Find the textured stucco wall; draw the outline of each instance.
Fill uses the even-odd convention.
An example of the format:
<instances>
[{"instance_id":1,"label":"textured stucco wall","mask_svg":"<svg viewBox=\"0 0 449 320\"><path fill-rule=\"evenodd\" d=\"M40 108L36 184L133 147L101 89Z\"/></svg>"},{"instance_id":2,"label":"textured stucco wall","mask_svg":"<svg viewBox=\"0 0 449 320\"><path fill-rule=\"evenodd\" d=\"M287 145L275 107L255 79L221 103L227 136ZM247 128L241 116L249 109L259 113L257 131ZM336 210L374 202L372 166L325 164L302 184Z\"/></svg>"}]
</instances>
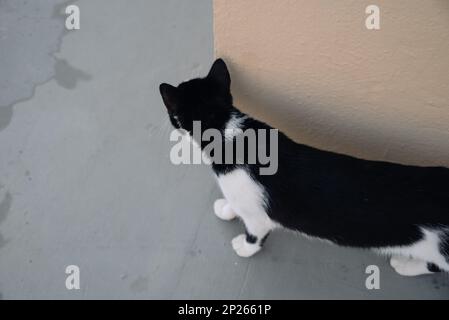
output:
<instances>
[{"instance_id":1,"label":"textured stucco wall","mask_svg":"<svg viewBox=\"0 0 449 320\"><path fill-rule=\"evenodd\" d=\"M396 0L392 1L330 0L214 0L215 55L227 59L233 78L233 91L238 107L282 129L295 139L310 145L372 159L380 159L413 164L449 166L449 0ZM371 4L379 5L381 12L381 30L368 31L365 26L365 8Z\"/></svg>"}]
</instances>

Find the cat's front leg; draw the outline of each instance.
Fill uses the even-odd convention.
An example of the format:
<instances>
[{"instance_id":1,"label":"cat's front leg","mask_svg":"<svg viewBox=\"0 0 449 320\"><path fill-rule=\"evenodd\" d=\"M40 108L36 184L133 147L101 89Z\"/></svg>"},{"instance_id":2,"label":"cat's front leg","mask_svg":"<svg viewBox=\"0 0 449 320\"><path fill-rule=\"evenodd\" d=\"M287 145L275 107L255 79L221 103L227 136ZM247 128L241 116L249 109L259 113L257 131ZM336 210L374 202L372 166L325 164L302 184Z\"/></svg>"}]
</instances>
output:
<instances>
[{"instance_id":1,"label":"cat's front leg","mask_svg":"<svg viewBox=\"0 0 449 320\"><path fill-rule=\"evenodd\" d=\"M267 218L256 213L250 214L242 214L241 217L245 224L247 230L245 234L242 234L236 237L232 241L232 247L240 257L247 257L251 256L260 250L273 227L273 224ZM223 220L228 221L235 219L237 215L230 205L227 200L223 198L224 199L217 199L214 204L214 212L217 217Z\"/></svg>"},{"instance_id":2,"label":"cat's front leg","mask_svg":"<svg viewBox=\"0 0 449 320\"><path fill-rule=\"evenodd\" d=\"M232 246L234 250L239 256L244 257L249 257L260 251L270 232L274 229L275 225L269 218L260 215L255 213L246 214L244 213L239 215L243 221L245 225L246 229L246 233L240 235L236 237L232 240Z\"/></svg>"}]
</instances>

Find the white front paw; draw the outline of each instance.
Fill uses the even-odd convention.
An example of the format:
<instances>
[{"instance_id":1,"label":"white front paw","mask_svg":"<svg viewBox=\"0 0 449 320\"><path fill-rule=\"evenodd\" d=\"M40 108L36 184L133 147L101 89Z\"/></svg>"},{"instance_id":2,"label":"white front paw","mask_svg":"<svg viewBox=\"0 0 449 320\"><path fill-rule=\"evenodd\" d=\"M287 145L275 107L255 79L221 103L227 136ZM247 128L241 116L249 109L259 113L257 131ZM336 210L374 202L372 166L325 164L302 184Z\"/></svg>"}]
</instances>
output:
<instances>
[{"instance_id":1,"label":"white front paw","mask_svg":"<svg viewBox=\"0 0 449 320\"><path fill-rule=\"evenodd\" d=\"M225 199L217 199L214 204L214 212L217 217L223 220L224 220L228 221L233 219L237 216L236 215L228 203Z\"/></svg>"},{"instance_id":2,"label":"white front paw","mask_svg":"<svg viewBox=\"0 0 449 320\"><path fill-rule=\"evenodd\" d=\"M242 234L232 239L232 246L235 252L241 257L249 257L253 255L258 252L261 248L258 244L252 244L247 242L246 239L246 234Z\"/></svg>"}]
</instances>

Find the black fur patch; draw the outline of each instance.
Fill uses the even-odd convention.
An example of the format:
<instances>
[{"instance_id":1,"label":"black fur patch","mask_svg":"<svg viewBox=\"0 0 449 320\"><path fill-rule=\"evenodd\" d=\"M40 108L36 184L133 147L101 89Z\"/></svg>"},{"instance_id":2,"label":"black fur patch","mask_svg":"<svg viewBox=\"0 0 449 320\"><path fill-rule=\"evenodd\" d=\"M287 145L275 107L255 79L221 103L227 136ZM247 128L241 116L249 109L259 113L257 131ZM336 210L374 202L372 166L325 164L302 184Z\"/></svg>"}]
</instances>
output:
<instances>
[{"instance_id":1,"label":"black fur patch","mask_svg":"<svg viewBox=\"0 0 449 320\"><path fill-rule=\"evenodd\" d=\"M258 240L257 236L255 236L251 234L247 231L246 232L246 242L252 244L256 244Z\"/></svg>"},{"instance_id":2,"label":"black fur patch","mask_svg":"<svg viewBox=\"0 0 449 320\"><path fill-rule=\"evenodd\" d=\"M427 267L430 272L439 273L437 272L442 272L442 270L435 264L431 263L427 263Z\"/></svg>"},{"instance_id":3,"label":"black fur patch","mask_svg":"<svg viewBox=\"0 0 449 320\"><path fill-rule=\"evenodd\" d=\"M265 243L265 242L270 234L270 232L269 232L261 239L260 244L261 248Z\"/></svg>"}]
</instances>

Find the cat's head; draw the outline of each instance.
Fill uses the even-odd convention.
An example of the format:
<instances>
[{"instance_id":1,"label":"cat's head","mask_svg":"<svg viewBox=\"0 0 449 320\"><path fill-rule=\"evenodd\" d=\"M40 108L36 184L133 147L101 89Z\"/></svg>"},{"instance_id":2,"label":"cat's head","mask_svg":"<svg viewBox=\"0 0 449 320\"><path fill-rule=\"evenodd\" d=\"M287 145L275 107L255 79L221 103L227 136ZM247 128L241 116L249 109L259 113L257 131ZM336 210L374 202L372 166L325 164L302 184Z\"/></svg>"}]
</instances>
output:
<instances>
[{"instance_id":1,"label":"cat's head","mask_svg":"<svg viewBox=\"0 0 449 320\"><path fill-rule=\"evenodd\" d=\"M201 126L202 130L212 128L221 130L230 118L232 107L232 98L230 90L231 79L226 64L222 59L218 59L213 64L208 74L205 78L199 78L190 80L182 83L177 87L164 83L160 85L160 92L168 113L171 123L175 128L187 130L191 135L194 121L201 121Z\"/></svg>"}]
</instances>

